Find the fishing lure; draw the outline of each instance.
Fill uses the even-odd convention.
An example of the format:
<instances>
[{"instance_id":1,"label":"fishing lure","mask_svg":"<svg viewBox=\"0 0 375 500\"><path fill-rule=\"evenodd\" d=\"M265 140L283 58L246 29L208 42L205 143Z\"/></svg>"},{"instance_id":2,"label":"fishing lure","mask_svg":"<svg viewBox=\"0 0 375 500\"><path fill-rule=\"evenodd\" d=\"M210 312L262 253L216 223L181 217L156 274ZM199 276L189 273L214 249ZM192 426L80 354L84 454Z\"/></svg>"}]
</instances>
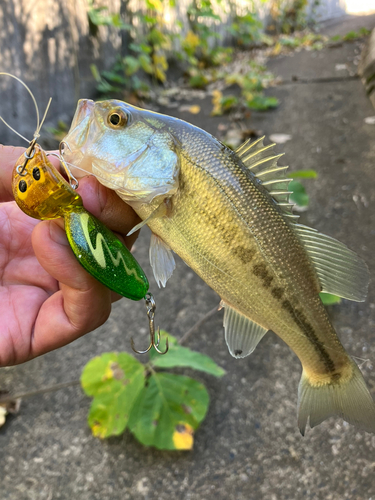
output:
<instances>
[{"instance_id":1,"label":"fishing lure","mask_svg":"<svg viewBox=\"0 0 375 500\"><path fill-rule=\"evenodd\" d=\"M137 351L131 338L131 343L133 350L138 353L146 353L153 347L161 354L165 354L168 350L168 338L166 342L166 350L161 352L158 348L160 341L160 330L155 340L154 319L156 306L152 294L148 292L149 283L143 270L126 246L100 221L84 208L81 196L76 191L79 182L72 176L61 155L52 153L59 158L69 179L69 184L49 160L47 155L37 143L40 129L46 115L48 107L40 125L38 109L34 97L22 81L16 78L28 90L34 101L37 111L37 128L33 139L24 153L17 161L13 171L12 180L12 189L15 201L22 211L31 217L41 220L50 220L64 217L65 229L69 243L75 256L82 266L93 276L110 289L125 297L136 301L145 299L150 329L150 345L145 351ZM3 122L8 125L5 120L0 117Z\"/></svg>"},{"instance_id":2,"label":"fishing lure","mask_svg":"<svg viewBox=\"0 0 375 500\"><path fill-rule=\"evenodd\" d=\"M148 290L149 285L146 275L136 260L123 243L101 222L83 207L82 199L79 195L55 168L39 145L35 144L32 154L26 153L27 164L24 169L22 163L23 156L19 159L13 171L12 184L14 199L23 212L34 218L42 220L49 220L64 217L65 229L70 246L81 265L93 276L112 290L123 296L136 301L144 298Z\"/></svg>"}]
</instances>

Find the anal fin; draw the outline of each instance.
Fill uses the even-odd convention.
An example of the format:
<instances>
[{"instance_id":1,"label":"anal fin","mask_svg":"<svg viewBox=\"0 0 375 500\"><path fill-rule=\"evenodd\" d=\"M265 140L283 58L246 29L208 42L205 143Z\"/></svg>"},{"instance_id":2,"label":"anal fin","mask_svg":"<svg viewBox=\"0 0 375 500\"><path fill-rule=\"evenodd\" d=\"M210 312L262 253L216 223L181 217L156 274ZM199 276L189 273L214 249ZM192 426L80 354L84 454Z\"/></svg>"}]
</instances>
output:
<instances>
[{"instance_id":1,"label":"anal fin","mask_svg":"<svg viewBox=\"0 0 375 500\"><path fill-rule=\"evenodd\" d=\"M225 339L230 353L234 358L243 358L249 355L253 352L260 341L268 330L259 325L240 313L224 302L222 300L221 304L224 308L225 306L224 317Z\"/></svg>"}]
</instances>

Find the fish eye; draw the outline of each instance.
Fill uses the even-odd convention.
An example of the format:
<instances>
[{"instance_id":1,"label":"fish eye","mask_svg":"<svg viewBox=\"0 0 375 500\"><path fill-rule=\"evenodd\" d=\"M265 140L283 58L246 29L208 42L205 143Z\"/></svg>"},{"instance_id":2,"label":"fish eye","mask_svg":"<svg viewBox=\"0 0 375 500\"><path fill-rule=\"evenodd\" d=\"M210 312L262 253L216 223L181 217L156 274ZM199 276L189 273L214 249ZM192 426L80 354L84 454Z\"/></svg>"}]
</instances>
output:
<instances>
[{"instance_id":1,"label":"fish eye","mask_svg":"<svg viewBox=\"0 0 375 500\"><path fill-rule=\"evenodd\" d=\"M128 118L126 114L121 110L115 110L110 113L107 118L108 125L110 125L112 129L113 128L118 128L123 127L127 124L128 120Z\"/></svg>"},{"instance_id":2,"label":"fish eye","mask_svg":"<svg viewBox=\"0 0 375 500\"><path fill-rule=\"evenodd\" d=\"M23 180L22 179L19 183L19 187L18 185L20 192L24 193L25 191L26 193L27 187L27 183Z\"/></svg>"}]
</instances>

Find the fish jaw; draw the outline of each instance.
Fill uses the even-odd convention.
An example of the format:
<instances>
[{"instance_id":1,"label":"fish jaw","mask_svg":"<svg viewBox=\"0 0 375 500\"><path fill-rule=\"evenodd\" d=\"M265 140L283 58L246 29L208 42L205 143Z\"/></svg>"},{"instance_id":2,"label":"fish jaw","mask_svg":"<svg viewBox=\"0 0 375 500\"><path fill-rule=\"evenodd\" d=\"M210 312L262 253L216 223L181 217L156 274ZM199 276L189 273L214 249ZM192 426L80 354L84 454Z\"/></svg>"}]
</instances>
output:
<instances>
[{"instance_id":1,"label":"fish jaw","mask_svg":"<svg viewBox=\"0 0 375 500\"><path fill-rule=\"evenodd\" d=\"M117 100L104 101L95 103L89 99L79 101L71 127L63 142L65 144L64 155L67 162L75 166L80 172L77 176L81 177L87 173L93 173L102 184L117 191L123 200L133 206L172 196L178 188L179 160L175 140L164 126L153 118L152 114ZM109 118L114 112L124 117L124 124L119 126L111 125Z\"/></svg>"}]
</instances>

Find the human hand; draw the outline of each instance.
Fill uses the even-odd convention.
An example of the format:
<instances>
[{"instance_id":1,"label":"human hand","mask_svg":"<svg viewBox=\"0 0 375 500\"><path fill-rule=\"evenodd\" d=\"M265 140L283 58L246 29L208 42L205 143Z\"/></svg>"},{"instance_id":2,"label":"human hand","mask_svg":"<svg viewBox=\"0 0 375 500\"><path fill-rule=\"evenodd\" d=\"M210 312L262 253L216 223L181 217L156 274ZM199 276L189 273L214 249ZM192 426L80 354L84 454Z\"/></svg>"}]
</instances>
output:
<instances>
[{"instance_id":1,"label":"human hand","mask_svg":"<svg viewBox=\"0 0 375 500\"><path fill-rule=\"evenodd\" d=\"M39 221L24 214L13 200L11 185L12 172L16 161L24 152L23 148L4 147L0 145L0 366L4 366L21 363L62 346L95 329L105 322L110 313L111 303L120 298L94 278L79 264L70 247L65 234L63 220ZM127 205L112 191L101 185L92 175L80 180L79 194L82 196L85 208L112 230L116 232L130 249L138 234L128 237L124 237L140 220L133 210Z\"/></svg>"}]
</instances>

